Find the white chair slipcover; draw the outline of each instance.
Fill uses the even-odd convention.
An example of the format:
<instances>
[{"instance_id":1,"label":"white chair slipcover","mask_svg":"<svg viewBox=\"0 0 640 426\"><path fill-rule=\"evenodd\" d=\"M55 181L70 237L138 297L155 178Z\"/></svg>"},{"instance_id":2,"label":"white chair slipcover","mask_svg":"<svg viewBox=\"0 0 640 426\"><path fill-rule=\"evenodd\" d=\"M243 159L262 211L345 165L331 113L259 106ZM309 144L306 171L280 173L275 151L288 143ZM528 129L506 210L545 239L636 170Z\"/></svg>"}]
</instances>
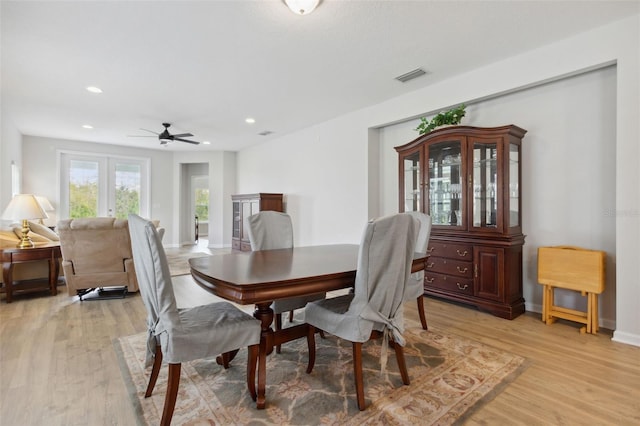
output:
<instances>
[{"instance_id":1,"label":"white chair slipcover","mask_svg":"<svg viewBox=\"0 0 640 426\"><path fill-rule=\"evenodd\" d=\"M279 249L293 248L293 233L292 222L290 216L282 212L270 211L262 211L247 218L245 223L248 233L251 245L253 251ZM281 314L292 311L299 308L303 308L308 302L325 298L326 293L312 294L314 295L296 297L276 300L270 305L276 316L276 329L279 329L281 325Z\"/></svg>"},{"instance_id":2,"label":"white chair slipcover","mask_svg":"<svg viewBox=\"0 0 640 426\"><path fill-rule=\"evenodd\" d=\"M145 397L150 396L153 389L162 360L169 364L169 378L167 395L161 424L170 424L177 395L180 373L180 366L182 362L211 357L247 346L250 350L247 369L248 375L248 387L255 400L255 368L261 331L261 322L238 309L228 302L221 302L181 309L177 307L166 256L157 231L151 222L136 215L129 215L129 227L135 268L142 298L147 311L148 336L146 366L154 365Z\"/></svg>"},{"instance_id":3,"label":"white chair slipcover","mask_svg":"<svg viewBox=\"0 0 640 426\"><path fill-rule=\"evenodd\" d=\"M418 310L422 328L428 330L424 307L424 270L420 271L412 274L405 295L405 301L417 300ZM432 225L431 217L421 212L406 212L420 222L420 229L416 241L415 252L426 254Z\"/></svg>"},{"instance_id":4,"label":"white chair slipcover","mask_svg":"<svg viewBox=\"0 0 640 426\"><path fill-rule=\"evenodd\" d=\"M393 341L404 384L409 384L402 349L405 343L403 336L404 327L402 306L411 268L419 224L412 216L402 213L373 220L367 224L360 246L354 292L350 294L308 303L305 309L305 321L311 326L308 334L310 354L307 372L311 372L315 359L315 349L314 334L316 328L353 342L354 358L354 368L359 409L364 409L364 397L362 381L361 344L374 337L375 331L382 332L383 337L381 367L386 366L386 350L388 338Z\"/></svg>"}]
</instances>

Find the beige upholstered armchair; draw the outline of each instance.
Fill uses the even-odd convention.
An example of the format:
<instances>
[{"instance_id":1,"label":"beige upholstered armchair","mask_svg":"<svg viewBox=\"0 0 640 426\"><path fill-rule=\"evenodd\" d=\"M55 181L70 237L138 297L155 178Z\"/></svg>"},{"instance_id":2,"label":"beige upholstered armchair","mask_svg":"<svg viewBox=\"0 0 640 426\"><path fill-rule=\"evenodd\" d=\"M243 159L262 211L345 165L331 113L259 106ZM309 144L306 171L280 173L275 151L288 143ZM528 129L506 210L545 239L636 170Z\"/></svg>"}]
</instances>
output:
<instances>
[{"instance_id":1,"label":"beige upholstered armchair","mask_svg":"<svg viewBox=\"0 0 640 426\"><path fill-rule=\"evenodd\" d=\"M133 261L130 238L127 220L123 220L107 217L62 220L58 222L57 230L60 240L63 261L62 265L67 285L69 296L79 295L81 301L84 295L96 289L101 297L112 297L116 295L122 298L128 292L138 292L138 286ZM127 287L118 292L110 287Z\"/></svg>"}]
</instances>

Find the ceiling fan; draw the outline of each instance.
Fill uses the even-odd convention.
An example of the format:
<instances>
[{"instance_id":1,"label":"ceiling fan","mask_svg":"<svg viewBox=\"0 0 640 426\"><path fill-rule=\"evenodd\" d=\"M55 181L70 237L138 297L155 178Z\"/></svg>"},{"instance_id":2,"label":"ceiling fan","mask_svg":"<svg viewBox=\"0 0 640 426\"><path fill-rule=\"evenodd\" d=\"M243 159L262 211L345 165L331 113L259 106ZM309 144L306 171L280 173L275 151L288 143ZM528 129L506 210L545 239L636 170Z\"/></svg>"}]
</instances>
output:
<instances>
[{"instance_id":1,"label":"ceiling fan","mask_svg":"<svg viewBox=\"0 0 640 426\"><path fill-rule=\"evenodd\" d=\"M161 144L164 145L174 141L179 141L193 144L197 145L201 142L185 139L183 137L191 137L194 135L190 133L173 134L169 133L169 127L172 125L169 123L162 123L164 130L160 133L147 129L141 128L141 130L153 133L158 136ZM136 137L148 137L146 136L133 136Z\"/></svg>"}]
</instances>

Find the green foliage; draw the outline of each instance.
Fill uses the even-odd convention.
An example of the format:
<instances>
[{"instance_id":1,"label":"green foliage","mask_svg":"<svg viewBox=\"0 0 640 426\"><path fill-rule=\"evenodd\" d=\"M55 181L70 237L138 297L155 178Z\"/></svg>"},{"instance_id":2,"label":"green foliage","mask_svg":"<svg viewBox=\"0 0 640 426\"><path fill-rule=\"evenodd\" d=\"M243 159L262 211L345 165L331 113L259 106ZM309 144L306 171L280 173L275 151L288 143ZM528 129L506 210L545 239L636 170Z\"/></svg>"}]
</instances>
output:
<instances>
[{"instance_id":1,"label":"green foliage","mask_svg":"<svg viewBox=\"0 0 640 426\"><path fill-rule=\"evenodd\" d=\"M119 219L127 219L130 213L137 214L139 213L139 201L140 195L138 191L132 190L123 185L117 189L116 187L115 198L116 207L115 205L115 217Z\"/></svg>"},{"instance_id":2,"label":"green foliage","mask_svg":"<svg viewBox=\"0 0 640 426\"><path fill-rule=\"evenodd\" d=\"M96 182L79 185L80 184L71 184L69 187L70 208L69 217L72 218L93 217L97 216L97 212L98 186Z\"/></svg>"},{"instance_id":3,"label":"green foliage","mask_svg":"<svg viewBox=\"0 0 640 426\"><path fill-rule=\"evenodd\" d=\"M439 113L430 121L425 117L420 118L421 122L419 126L414 130L418 131L420 135L430 132L435 128L442 125L456 125L460 123L461 119L465 116L466 112L465 110L466 106L462 103L459 107L450 109L450 110Z\"/></svg>"},{"instance_id":4,"label":"green foliage","mask_svg":"<svg viewBox=\"0 0 640 426\"><path fill-rule=\"evenodd\" d=\"M97 209L98 203L98 184L94 181L93 183L75 184L71 184L69 188L70 192L70 211L69 218L98 217ZM139 214L139 203L140 195L138 191L122 186L115 190L116 203L115 212L115 217L121 219L127 219L129 213Z\"/></svg>"},{"instance_id":5,"label":"green foliage","mask_svg":"<svg viewBox=\"0 0 640 426\"><path fill-rule=\"evenodd\" d=\"M198 217L200 221L208 221L209 215L208 206L209 208L209 190L207 189L199 188L195 190L195 213Z\"/></svg>"}]
</instances>

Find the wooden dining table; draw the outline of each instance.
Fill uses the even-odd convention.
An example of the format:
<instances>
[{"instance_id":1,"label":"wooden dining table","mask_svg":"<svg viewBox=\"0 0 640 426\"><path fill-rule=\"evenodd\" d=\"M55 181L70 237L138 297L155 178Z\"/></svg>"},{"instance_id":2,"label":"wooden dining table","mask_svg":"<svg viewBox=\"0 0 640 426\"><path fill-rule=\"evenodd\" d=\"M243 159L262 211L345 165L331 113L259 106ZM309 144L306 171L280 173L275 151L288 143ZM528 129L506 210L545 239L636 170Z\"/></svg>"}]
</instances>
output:
<instances>
[{"instance_id":1,"label":"wooden dining table","mask_svg":"<svg viewBox=\"0 0 640 426\"><path fill-rule=\"evenodd\" d=\"M271 328L275 312L269 307L273 301L277 299L321 293L353 287L356 274L359 246L350 244L311 246L249 252L236 252L189 259L192 276L202 288L224 299L241 305L255 304L254 317L261 321L262 330L258 360L257 408L264 409L266 404L266 358L276 346L307 335L308 324L300 324L275 331ZM412 273L424 269L427 255L415 252L412 267Z\"/></svg>"}]
</instances>

